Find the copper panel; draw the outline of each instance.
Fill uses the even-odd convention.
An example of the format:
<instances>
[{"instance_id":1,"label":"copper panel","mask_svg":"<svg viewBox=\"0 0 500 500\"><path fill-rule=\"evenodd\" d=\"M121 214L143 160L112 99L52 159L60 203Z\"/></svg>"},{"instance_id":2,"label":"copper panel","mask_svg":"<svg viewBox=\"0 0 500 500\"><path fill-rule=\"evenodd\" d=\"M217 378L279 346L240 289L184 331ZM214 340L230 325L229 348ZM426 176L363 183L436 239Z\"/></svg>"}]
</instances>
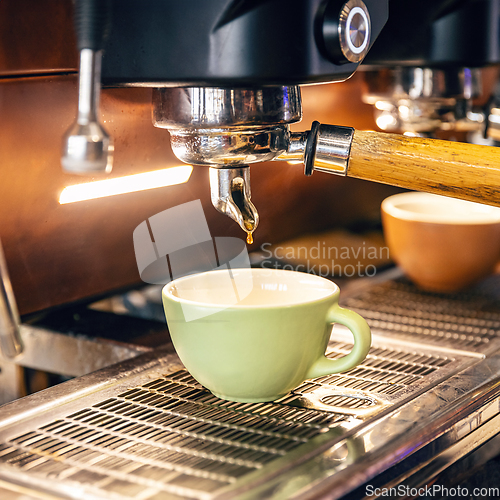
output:
<instances>
[{"instance_id":1,"label":"copper panel","mask_svg":"<svg viewBox=\"0 0 500 500\"><path fill-rule=\"evenodd\" d=\"M24 0L20 1L12 0L1 0L0 5L0 76L11 75L76 71L78 66L78 55L76 49L72 18L72 0Z\"/></svg>"},{"instance_id":2,"label":"copper panel","mask_svg":"<svg viewBox=\"0 0 500 500\"><path fill-rule=\"evenodd\" d=\"M1 130L0 135L0 160L2 181L0 185L0 236L3 242L16 296L21 314L91 295L139 281L132 244L132 230L146 218L168 207L201 197L208 206L208 190L203 170L196 171L188 185L160 189L65 205L57 203L62 187L92 179L64 173L60 165L61 137L75 118L76 98L76 77L58 77L3 81L0 85ZM179 164L170 151L167 133L152 127L150 115L150 90L134 89L126 92L112 91L104 94L102 100L104 120L109 131L115 136L116 152L115 168L110 178Z\"/></svg>"}]
</instances>

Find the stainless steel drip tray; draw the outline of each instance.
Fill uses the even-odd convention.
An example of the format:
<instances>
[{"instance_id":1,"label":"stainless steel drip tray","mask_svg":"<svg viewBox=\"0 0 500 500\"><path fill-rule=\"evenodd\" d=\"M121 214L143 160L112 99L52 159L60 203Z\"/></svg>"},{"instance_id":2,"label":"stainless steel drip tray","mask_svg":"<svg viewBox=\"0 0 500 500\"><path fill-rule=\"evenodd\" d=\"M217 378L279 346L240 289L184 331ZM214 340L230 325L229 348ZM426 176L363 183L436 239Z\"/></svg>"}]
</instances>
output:
<instances>
[{"instance_id":1,"label":"stainless steel drip tray","mask_svg":"<svg viewBox=\"0 0 500 500\"><path fill-rule=\"evenodd\" d=\"M295 407L277 403L242 404L220 400L197 384L180 365L175 353L167 351L147 354L126 362L65 383L2 407L0 426L0 478L15 489L16 485L51 494L58 498L126 498L154 500L185 498L211 498L276 460L308 444L333 429L353 426L348 415Z\"/></svg>"},{"instance_id":2,"label":"stainless steel drip tray","mask_svg":"<svg viewBox=\"0 0 500 500\"><path fill-rule=\"evenodd\" d=\"M364 363L348 372L308 381L287 396L274 403L242 404L218 399L200 385L184 370L171 345L43 391L0 408L0 485L39 498L159 500L253 498L313 498L327 494L329 498L339 498L396 467L402 478L410 474L401 464L424 470L432 469L433 460L452 461L496 435L500 422L500 330L494 302L475 316L474 321L489 321L486 343L478 332L476 340L468 338L469 332L456 332L460 338L453 339L453 332L463 324L463 317L471 317L470 297L456 303L445 297L433 297L439 315L447 308L447 323L409 332L402 328L415 318L427 321L414 305L430 299L394 279L347 298L348 306L365 311L374 333L374 343ZM342 327L335 326L327 355L333 358L345 355L351 348L351 334ZM373 318L377 313L392 314L392 318ZM403 295L390 291L403 286ZM382 306L398 308L391 312L384 311Z\"/></svg>"},{"instance_id":3,"label":"stainless steel drip tray","mask_svg":"<svg viewBox=\"0 0 500 500\"><path fill-rule=\"evenodd\" d=\"M35 491L53 494L55 498L106 498L148 500L169 500L181 498L209 499L247 486L254 478L260 485L262 477L271 476L310 455L340 442L379 414L401 405L440 381L481 360L478 356L468 356L451 351L436 352L411 343L397 342L388 348L386 339L375 338L374 345L365 363L348 373L306 383L294 393L275 403L246 404L221 401L203 388L184 370L175 354L167 348L68 382L5 406L1 410L0 431L0 478L14 488L21 485ZM349 336L340 330L329 347L329 356L336 358L351 347L338 338ZM347 452L358 449L358 444L348 444Z\"/></svg>"}]
</instances>

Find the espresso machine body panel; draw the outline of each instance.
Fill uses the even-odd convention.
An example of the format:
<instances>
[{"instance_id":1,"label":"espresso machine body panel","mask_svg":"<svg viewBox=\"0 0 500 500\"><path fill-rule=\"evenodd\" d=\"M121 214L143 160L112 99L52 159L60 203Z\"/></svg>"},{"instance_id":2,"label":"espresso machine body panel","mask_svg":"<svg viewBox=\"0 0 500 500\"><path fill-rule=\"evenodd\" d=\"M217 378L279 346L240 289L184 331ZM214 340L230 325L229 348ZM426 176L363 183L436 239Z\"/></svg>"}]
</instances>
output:
<instances>
[{"instance_id":1,"label":"espresso machine body panel","mask_svg":"<svg viewBox=\"0 0 500 500\"><path fill-rule=\"evenodd\" d=\"M316 0L270 0L248 1L219 0L161 1L114 0L112 4L112 23L103 58L102 83L109 86L218 86L222 87L302 84L345 80L353 74L360 63L353 63L327 49L330 10L339 12L345 2ZM369 12L371 27L370 44L378 36L388 18L388 6L385 0L366 0L365 4Z\"/></svg>"},{"instance_id":2,"label":"espresso machine body panel","mask_svg":"<svg viewBox=\"0 0 500 500\"><path fill-rule=\"evenodd\" d=\"M426 0L420 1L417 9L409 8L406 0L390 0L390 17L384 29L373 45L364 62L362 67L373 66L391 67L396 66L455 67L482 67L500 62L500 30L498 21L500 9L499 0L486 0L472 1L450 0L444 1Z\"/></svg>"}]
</instances>

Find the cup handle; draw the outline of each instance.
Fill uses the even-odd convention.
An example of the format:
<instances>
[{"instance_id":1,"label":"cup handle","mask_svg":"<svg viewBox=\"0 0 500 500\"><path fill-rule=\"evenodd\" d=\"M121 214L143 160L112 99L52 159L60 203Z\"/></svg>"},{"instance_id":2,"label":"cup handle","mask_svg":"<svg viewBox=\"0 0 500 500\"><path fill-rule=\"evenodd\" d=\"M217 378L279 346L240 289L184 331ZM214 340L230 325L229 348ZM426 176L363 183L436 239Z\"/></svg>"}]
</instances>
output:
<instances>
[{"instance_id":1,"label":"cup handle","mask_svg":"<svg viewBox=\"0 0 500 500\"><path fill-rule=\"evenodd\" d=\"M352 332L354 339L354 346L350 353L338 359L330 359L324 356L317 360L309 370L306 377L308 379L347 371L359 364L364 360L371 346L371 333L370 328L364 318L353 311L341 307L337 304L334 304L327 313L326 320L327 323L338 323L344 325Z\"/></svg>"}]
</instances>

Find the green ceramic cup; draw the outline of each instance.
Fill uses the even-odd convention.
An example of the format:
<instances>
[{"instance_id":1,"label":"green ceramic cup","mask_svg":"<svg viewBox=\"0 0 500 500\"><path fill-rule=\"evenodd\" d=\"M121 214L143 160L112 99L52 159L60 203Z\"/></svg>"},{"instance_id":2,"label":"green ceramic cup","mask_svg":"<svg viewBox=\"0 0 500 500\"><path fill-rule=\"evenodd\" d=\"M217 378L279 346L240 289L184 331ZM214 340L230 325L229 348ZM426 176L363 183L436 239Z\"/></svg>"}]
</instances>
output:
<instances>
[{"instance_id":1,"label":"green ceramic cup","mask_svg":"<svg viewBox=\"0 0 500 500\"><path fill-rule=\"evenodd\" d=\"M233 270L217 270L184 277L171 282L163 288L163 302L168 325L174 346L182 362L193 377L217 396L224 399L243 402L272 401L281 398L305 380L349 370L364 360L371 344L371 333L366 321L355 312L338 306L340 289L336 284L322 277L292 271L269 269L237 269ZM340 359L329 359L324 356L330 335L332 322L344 325L353 333L354 347L350 353Z\"/></svg>"}]
</instances>

